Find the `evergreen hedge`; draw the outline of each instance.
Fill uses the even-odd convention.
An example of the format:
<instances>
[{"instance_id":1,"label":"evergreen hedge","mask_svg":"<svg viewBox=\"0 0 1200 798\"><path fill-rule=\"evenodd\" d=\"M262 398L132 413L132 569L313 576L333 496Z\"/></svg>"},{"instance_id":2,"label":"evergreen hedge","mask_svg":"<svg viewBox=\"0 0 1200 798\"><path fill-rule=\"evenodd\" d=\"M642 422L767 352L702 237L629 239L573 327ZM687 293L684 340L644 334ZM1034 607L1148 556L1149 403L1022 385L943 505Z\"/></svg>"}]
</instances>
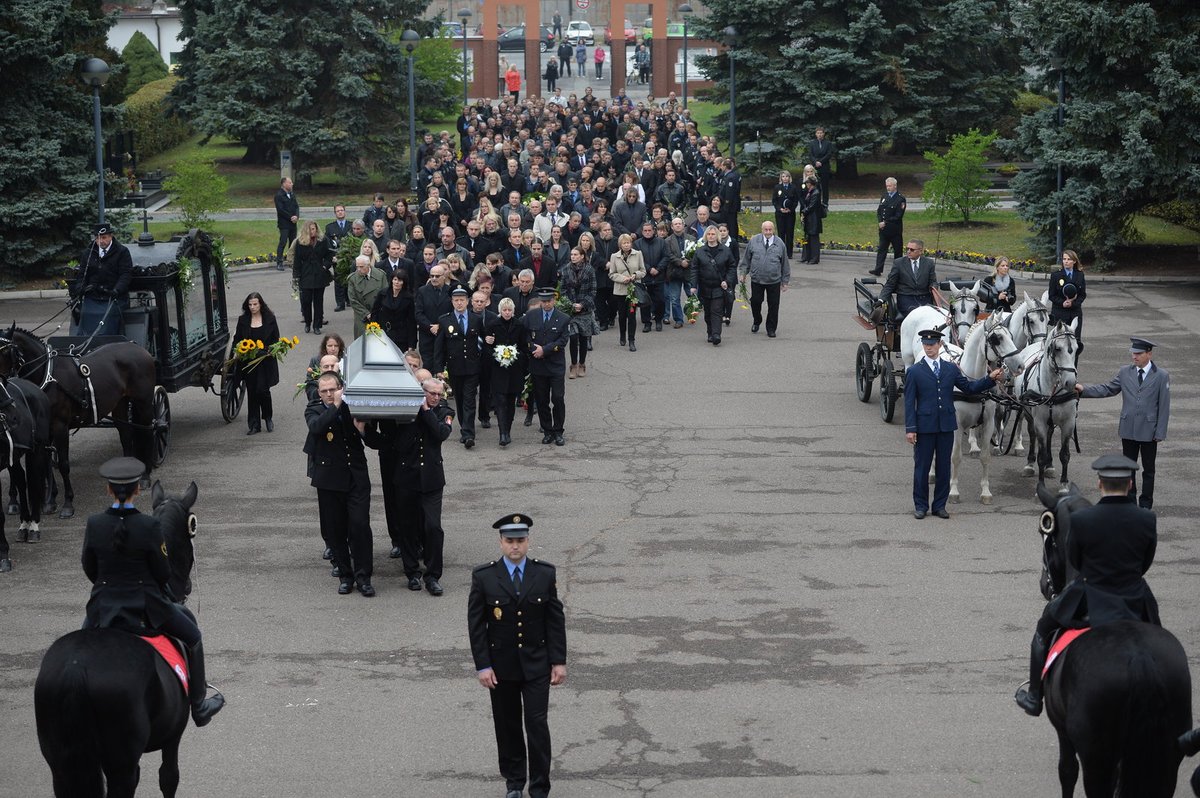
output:
<instances>
[{"instance_id":1,"label":"evergreen hedge","mask_svg":"<svg viewBox=\"0 0 1200 798\"><path fill-rule=\"evenodd\" d=\"M148 83L127 99L125 106L125 128L134 134L134 146L140 161L164 151L181 143L191 135L192 130L183 120L169 111L166 104L167 95L179 79L172 76Z\"/></svg>"}]
</instances>

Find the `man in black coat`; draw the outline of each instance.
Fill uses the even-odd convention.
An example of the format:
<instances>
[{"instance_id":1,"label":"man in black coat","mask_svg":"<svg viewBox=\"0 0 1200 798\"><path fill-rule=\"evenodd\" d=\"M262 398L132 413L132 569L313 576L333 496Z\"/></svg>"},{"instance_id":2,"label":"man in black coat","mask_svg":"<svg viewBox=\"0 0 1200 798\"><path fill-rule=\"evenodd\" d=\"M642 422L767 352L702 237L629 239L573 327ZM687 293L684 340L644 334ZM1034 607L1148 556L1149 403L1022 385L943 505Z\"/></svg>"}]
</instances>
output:
<instances>
[{"instance_id":1,"label":"man in black coat","mask_svg":"<svg viewBox=\"0 0 1200 798\"><path fill-rule=\"evenodd\" d=\"M1109 454L1099 458L1091 465L1098 473L1101 498L1097 504L1071 513L1069 535L1067 539L1067 561L1078 574L1060 595L1048 603L1037 626L1031 646L1029 689L1019 688L1014 699L1029 715L1038 716L1042 708L1042 672L1052 635L1060 628L1094 627L1121 620L1134 620L1161 625L1156 601L1144 577L1153 562L1157 544L1156 517L1152 511L1138 507L1130 491L1137 464L1123 455Z\"/></svg>"},{"instance_id":2,"label":"man in black coat","mask_svg":"<svg viewBox=\"0 0 1200 798\"><path fill-rule=\"evenodd\" d=\"M349 594L357 583L359 591L365 598L377 594L371 583L373 551L369 514L370 506L370 482L359 422L353 420L349 407L343 400L343 381L337 373L325 373L318 378L318 400L308 405L304 414L309 431L302 451L309 456L311 484L317 489L320 526L327 545L333 552L333 561L340 571L339 595Z\"/></svg>"},{"instance_id":3,"label":"man in black coat","mask_svg":"<svg viewBox=\"0 0 1200 798\"><path fill-rule=\"evenodd\" d=\"M432 367L435 359L435 342L440 326L439 321L442 315L450 312L453 306L450 297L450 291L446 283L447 267L443 264L437 264L430 270L428 281L417 289L414 304L414 311L418 327L418 348L423 361Z\"/></svg>"},{"instance_id":4,"label":"man in black coat","mask_svg":"<svg viewBox=\"0 0 1200 798\"><path fill-rule=\"evenodd\" d=\"M898 190L898 184L896 178L890 177L885 180L885 191L881 197L877 210L877 218L879 234L875 269L870 273L878 276L882 274L889 247L893 249L895 259L902 257L903 237L903 218L906 207L906 199Z\"/></svg>"},{"instance_id":5,"label":"man in black coat","mask_svg":"<svg viewBox=\"0 0 1200 798\"><path fill-rule=\"evenodd\" d=\"M432 377L422 383L425 398L414 420L408 423L381 421L363 427L364 441L373 448L390 450L394 466L392 474L398 512L402 520L422 518L422 529L410 521L401 524L403 532L399 542L400 556L410 590L419 591L421 587L420 557L425 561L424 587L431 595L440 596L445 592L440 583L443 565L444 532L441 520L445 478L441 445L450 435L454 412L445 401L443 382ZM419 553L423 539L423 554Z\"/></svg>"},{"instance_id":6,"label":"man in black coat","mask_svg":"<svg viewBox=\"0 0 1200 798\"><path fill-rule=\"evenodd\" d=\"M515 305L514 312L515 317L522 318L531 306L536 310L538 306L538 300L535 291L535 277L531 269L526 268L517 273L517 284L503 290L503 296L512 299Z\"/></svg>"},{"instance_id":7,"label":"man in black coat","mask_svg":"<svg viewBox=\"0 0 1200 798\"><path fill-rule=\"evenodd\" d=\"M527 556L530 517L516 512L497 521L492 527L499 530L502 559L474 568L468 603L468 632L479 683L489 689L497 744L500 772L506 783L506 798L521 798L528 776L529 798L546 798L550 790L551 741L547 719L550 685L561 685L566 679L566 649L565 612L557 594L555 566Z\"/></svg>"},{"instance_id":8,"label":"man in black coat","mask_svg":"<svg viewBox=\"0 0 1200 798\"><path fill-rule=\"evenodd\" d=\"M484 340L487 329L499 315L492 308L502 297L490 293L485 289L477 289L470 297L472 314L479 319L479 334L481 341L479 356L480 360L478 386L478 416L480 427L489 430L491 426L489 418L492 412L491 362L493 358L493 347Z\"/></svg>"},{"instance_id":9,"label":"man in black coat","mask_svg":"<svg viewBox=\"0 0 1200 798\"><path fill-rule=\"evenodd\" d=\"M433 373L448 372L460 423L461 442L468 450L475 446L475 421L481 366L482 339L484 326L481 318L469 310L469 291L459 285L451 292L452 310L439 318L433 362Z\"/></svg>"},{"instance_id":10,"label":"man in black coat","mask_svg":"<svg viewBox=\"0 0 1200 798\"><path fill-rule=\"evenodd\" d=\"M81 302L79 322L73 331L74 335L91 335L103 326L103 334L120 335L124 332L122 310L130 305L128 294L133 268L131 254L125 246L114 239L112 226L104 221L94 226L95 240L81 256L79 274L70 294Z\"/></svg>"},{"instance_id":11,"label":"man in black coat","mask_svg":"<svg viewBox=\"0 0 1200 798\"><path fill-rule=\"evenodd\" d=\"M829 194L829 185L832 175L831 163L836 154L836 148L832 141L826 139L826 132L823 127L817 127L813 138L807 145L808 162L814 166L818 176L822 203L828 206Z\"/></svg>"},{"instance_id":12,"label":"man in black coat","mask_svg":"<svg viewBox=\"0 0 1200 798\"><path fill-rule=\"evenodd\" d=\"M279 240L277 248L277 270L281 271L285 270L284 261L284 254L297 234L297 222L300 209L297 198L293 192L293 181L286 177L281 179L280 187L274 198L274 202L277 215L277 227L279 231Z\"/></svg>"},{"instance_id":13,"label":"man in black coat","mask_svg":"<svg viewBox=\"0 0 1200 798\"><path fill-rule=\"evenodd\" d=\"M542 444L565 445L564 432L566 408L565 403L565 350L569 336L568 330L569 318L555 307L555 289L543 288L538 291L541 309L531 307L521 320L524 330L524 348L530 355L529 370L541 428L543 432Z\"/></svg>"},{"instance_id":14,"label":"man in black coat","mask_svg":"<svg viewBox=\"0 0 1200 798\"><path fill-rule=\"evenodd\" d=\"M640 227L641 235L636 238L633 247L642 254L646 271L646 276L643 282L650 295L651 302L642 304L640 312L644 332L650 332L652 320L656 331L662 331L662 323L666 313L666 283L669 260L665 243L657 234L651 221L644 221Z\"/></svg>"}]
</instances>

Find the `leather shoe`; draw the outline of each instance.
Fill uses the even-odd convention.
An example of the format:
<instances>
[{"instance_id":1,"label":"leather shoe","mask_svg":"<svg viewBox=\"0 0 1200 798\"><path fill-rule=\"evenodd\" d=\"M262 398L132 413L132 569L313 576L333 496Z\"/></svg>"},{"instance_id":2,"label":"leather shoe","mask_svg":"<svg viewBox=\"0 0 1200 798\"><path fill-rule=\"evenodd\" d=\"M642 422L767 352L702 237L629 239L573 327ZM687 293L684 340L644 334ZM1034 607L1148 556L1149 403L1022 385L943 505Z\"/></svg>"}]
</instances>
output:
<instances>
[{"instance_id":1,"label":"leather shoe","mask_svg":"<svg viewBox=\"0 0 1200 798\"><path fill-rule=\"evenodd\" d=\"M330 575L335 578L341 577L340 567L335 564L331 569Z\"/></svg>"},{"instance_id":2,"label":"leather shoe","mask_svg":"<svg viewBox=\"0 0 1200 798\"><path fill-rule=\"evenodd\" d=\"M629 352L637 352L636 341L630 340L628 346Z\"/></svg>"},{"instance_id":3,"label":"leather shoe","mask_svg":"<svg viewBox=\"0 0 1200 798\"><path fill-rule=\"evenodd\" d=\"M311 325L309 324L305 324L304 331L307 334L311 333Z\"/></svg>"},{"instance_id":4,"label":"leather shoe","mask_svg":"<svg viewBox=\"0 0 1200 798\"><path fill-rule=\"evenodd\" d=\"M369 581L363 581L358 584L358 589L363 597L373 597L376 595L376 591Z\"/></svg>"},{"instance_id":5,"label":"leather shoe","mask_svg":"<svg viewBox=\"0 0 1200 798\"><path fill-rule=\"evenodd\" d=\"M661 319L655 322L655 331L662 331L663 328Z\"/></svg>"},{"instance_id":6,"label":"leather shoe","mask_svg":"<svg viewBox=\"0 0 1200 798\"><path fill-rule=\"evenodd\" d=\"M270 433L274 431L273 419L266 419L265 422L266 432Z\"/></svg>"},{"instance_id":7,"label":"leather shoe","mask_svg":"<svg viewBox=\"0 0 1200 798\"><path fill-rule=\"evenodd\" d=\"M346 595L352 592L354 585L354 580L349 578L341 578L337 592L341 595Z\"/></svg>"},{"instance_id":8,"label":"leather shoe","mask_svg":"<svg viewBox=\"0 0 1200 798\"><path fill-rule=\"evenodd\" d=\"M191 712L194 723L198 727L202 727L208 724L211 720L223 707L225 703L223 695L218 692L211 697L203 699L200 703L192 706Z\"/></svg>"},{"instance_id":9,"label":"leather shoe","mask_svg":"<svg viewBox=\"0 0 1200 798\"><path fill-rule=\"evenodd\" d=\"M914 510L914 518L920 520L925 518L927 514L925 510Z\"/></svg>"},{"instance_id":10,"label":"leather shoe","mask_svg":"<svg viewBox=\"0 0 1200 798\"><path fill-rule=\"evenodd\" d=\"M751 328L752 333L756 333L758 332L760 328L760 324L756 323L752 324L752 330Z\"/></svg>"},{"instance_id":11,"label":"leather shoe","mask_svg":"<svg viewBox=\"0 0 1200 798\"><path fill-rule=\"evenodd\" d=\"M1035 717L1040 716L1042 709L1042 699L1040 695L1035 695L1030 691L1023 687L1017 690L1014 696L1015 702L1028 714Z\"/></svg>"},{"instance_id":12,"label":"leather shoe","mask_svg":"<svg viewBox=\"0 0 1200 798\"><path fill-rule=\"evenodd\" d=\"M675 321L672 325L673 329L678 329L683 327L683 323L679 321Z\"/></svg>"},{"instance_id":13,"label":"leather shoe","mask_svg":"<svg viewBox=\"0 0 1200 798\"><path fill-rule=\"evenodd\" d=\"M870 270L869 274L877 276L881 276L882 273L880 269L880 271L874 270Z\"/></svg>"},{"instance_id":14,"label":"leather shoe","mask_svg":"<svg viewBox=\"0 0 1200 798\"><path fill-rule=\"evenodd\" d=\"M527 416L524 421L523 424L524 426L528 427L532 425L532 416Z\"/></svg>"},{"instance_id":15,"label":"leather shoe","mask_svg":"<svg viewBox=\"0 0 1200 798\"><path fill-rule=\"evenodd\" d=\"M511 437L506 433L501 433L499 440L499 446L504 447L511 443Z\"/></svg>"},{"instance_id":16,"label":"leather shoe","mask_svg":"<svg viewBox=\"0 0 1200 798\"><path fill-rule=\"evenodd\" d=\"M340 306L335 306L334 311L335 312L342 312L346 310L346 306L344 305L338 305Z\"/></svg>"},{"instance_id":17,"label":"leather shoe","mask_svg":"<svg viewBox=\"0 0 1200 798\"><path fill-rule=\"evenodd\" d=\"M259 434L261 431L260 427L250 427L246 434L249 435Z\"/></svg>"},{"instance_id":18,"label":"leather shoe","mask_svg":"<svg viewBox=\"0 0 1200 798\"><path fill-rule=\"evenodd\" d=\"M394 559L402 557L400 548L397 546L392 546L389 553L389 558Z\"/></svg>"},{"instance_id":19,"label":"leather shoe","mask_svg":"<svg viewBox=\"0 0 1200 798\"><path fill-rule=\"evenodd\" d=\"M465 440L464 439L463 444L466 449L470 449L474 447L476 441L472 438L469 438Z\"/></svg>"},{"instance_id":20,"label":"leather shoe","mask_svg":"<svg viewBox=\"0 0 1200 798\"><path fill-rule=\"evenodd\" d=\"M565 439L563 435L555 435L554 438L554 442L556 446L565 446Z\"/></svg>"},{"instance_id":21,"label":"leather shoe","mask_svg":"<svg viewBox=\"0 0 1200 798\"><path fill-rule=\"evenodd\" d=\"M542 444L549 444L553 441L554 437L551 433L544 433L542 440Z\"/></svg>"},{"instance_id":22,"label":"leather shoe","mask_svg":"<svg viewBox=\"0 0 1200 798\"><path fill-rule=\"evenodd\" d=\"M443 596L444 591L437 579L433 578L426 579L425 588L432 596Z\"/></svg>"},{"instance_id":23,"label":"leather shoe","mask_svg":"<svg viewBox=\"0 0 1200 798\"><path fill-rule=\"evenodd\" d=\"M715 337L711 339L711 343L715 346L719 346L721 342L721 338L719 337Z\"/></svg>"},{"instance_id":24,"label":"leather shoe","mask_svg":"<svg viewBox=\"0 0 1200 798\"><path fill-rule=\"evenodd\" d=\"M322 560L331 560L333 556L332 548L328 547L325 547L322 556Z\"/></svg>"},{"instance_id":25,"label":"leather shoe","mask_svg":"<svg viewBox=\"0 0 1200 798\"><path fill-rule=\"evenodd\" d=\"M519 790L509 790L506 794L506 798L522 798L522 792Z\"/></svg>"},{"instance_id":26,"label":"leather shoe","mask_svg":"<svg viewBox=\"0 0 1200 798\"><path fill-rule=\"evenodd\" d=\"M647 333L651 331L651 324L649 323L644 323L643 326L643 333Z\"/></svg>"},{"instance_id":27,"label":"leather shoe","mask_svg":"<svg viewBox=\"0 0 1200 798\"><path fill-rule=\"evenodd\" d=\"M938 517L944 519L949 519L950 515L945 508L941 508L933 510L933 514Z\"/></svg>"},{"instance_id":28,"label":"leather shoe","mask_svg":"<svg viewBox=\"0 0 1200 798\"><path fill-rule=\"evenodd\" d=\"M420 591L422 587L421 579L417 576L412 576L408 578L407 585L408 589L412 591Z\"/></svg>"},{"instance_id":29,"label":"leather shoe","mask_svg":"<svg viewBox=\"0 0 1200 798\"><path fill-rule=\"evenodd\" d=\"M776 338L777 334L774 332L768 332L767 334L768 338Z\"/></svg>"},{"instance_id":30,"label":"leather shoe","mask_svg":"<svg viewBox=\"0 0 1200 798\"><path fill-rule=\"evenodd\" d=\"M486 429L490 429L492 425L491 424L489 419L481 419L480 424L481 428Z\"/></svg>"},{"instance_id":31,"label":"leather shoe","mask_svg":"<svg viewBox=\"0 0 1200 798\"><path fill-rule=\"evenodd\" d=\"M724 317L722 320L723 325L728 326L731 324L731 318L729 317Z\"/></svg>"}]
</instances>

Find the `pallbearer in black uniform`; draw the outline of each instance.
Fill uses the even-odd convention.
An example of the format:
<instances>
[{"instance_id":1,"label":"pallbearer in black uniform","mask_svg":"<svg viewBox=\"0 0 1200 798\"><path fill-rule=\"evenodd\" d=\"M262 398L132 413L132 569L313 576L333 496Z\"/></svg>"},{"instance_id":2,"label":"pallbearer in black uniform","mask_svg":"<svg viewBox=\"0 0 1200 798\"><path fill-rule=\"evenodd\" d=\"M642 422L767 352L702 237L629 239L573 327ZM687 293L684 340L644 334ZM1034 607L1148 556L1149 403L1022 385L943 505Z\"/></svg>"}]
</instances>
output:
<instances>
[{"instance_id":1,"label":"pallbearer in black uniform","mask_svg":"<svg viewBox=\"0 0 1200 798\"><path fill-rule=\"evenodd\" d=\"M529 355L529 370L540 423L543 433L542 444L554 443L559 446L564 445L565 405L565 378L566 370L564 350L568 340L569 317L555 309L555 293L553 288L542 288L538 293L542 308L531 307L521 320L524 331L524 349Z\"/></svg>"},{"instance_id":2,"label":"pallbearer in black uniform","mask_svg":"<svg viewBox=\"0 0 1200 798\"><path fill-rule=\"evenodd\" d=\"M533 522L528 516L518 513L504 516L492 526L499 530L502 559L474 568L468 604L468 631L479 682L491 691L491 703L499 757L499 769L506 782L507 798L521 798L528 774L529 798L545 798L550 790L551 741L547 721L549 686L562 684L566 677L566 637L563 605L557 596L555 567L527 556L529 529Z\"/></svg>"},{"instance_id":3,"label":"pallbearer in black uniform","mask_svg":"<svg viewBox=\"0 0 1200 798\"><path fill-rule=\"evenodd\" d=\"M194 617L171 595L168 581L171 575L166 544L157 519L153 516L141 514L133 505L145 465L138 459L122 457L107 461L100 469L100 475L107 480L112 506L104 512L90 516L87 521L82 556L83 570L94 586L87 607L84 628L118 628L141 635L156 631L179 639L187 648L190 669L189 700L193 719L197 726L205 726L224 705L224 698L218 693L207 699L205 663L200 631Z\"/></svg>"},{"instance_id":4,"label":"pallbearer in black uniform","mask_svg":"<svg viewBox=\"0 0 1200 798\"><path fill-rule=\"evenodd\" d=\"M356 583L363 597L372 597L377 593L371 583L373 556L369 516L370 502L370 482L360 430L351 415L349 407L343 400L343 381L337 373L325 373L318 378L318 400L309 404L305 412L308 434L302 451L310 457L312 486L317 488L320 525L328 546L333 550L333 562L339 569L339 594L350 594Z\"/></svg>"},{"instance_id":5,"label":"pallbearer in black uniform","mask_svg":"<svg viewBox=\"0 0 1200 798\"><path fill-rule=\"evenodd\" d=\"M448 372L460 425L461 443L470 450L475 444L475 420L480 377L483 329L484 321L469 309L469 292L461 286L451 291L453 309L438 319L439 328L434 345L433 373Z\"/></svg>"},{"instance_id":6,"label":"pallbearer in black uniform","mask_svg":"<svg viewBox=\"0 0 1200 798\"><path fill-rule=\"evenodd\" d=\"M941 331L924 329L919 334L925 355L907 369L904 386L906 439L914 448L914 517L923 519L929 510L928 473L936 458L936 478L932 509L934 515L946 519L950 517L945 507L949 494L950 462L957 423L953 393L955 389L969 395L979 394L992 387L1003 373L999 368L975 381L968 380L953 362L939 359L941 347Z\"/></svg>"}]
</instances>

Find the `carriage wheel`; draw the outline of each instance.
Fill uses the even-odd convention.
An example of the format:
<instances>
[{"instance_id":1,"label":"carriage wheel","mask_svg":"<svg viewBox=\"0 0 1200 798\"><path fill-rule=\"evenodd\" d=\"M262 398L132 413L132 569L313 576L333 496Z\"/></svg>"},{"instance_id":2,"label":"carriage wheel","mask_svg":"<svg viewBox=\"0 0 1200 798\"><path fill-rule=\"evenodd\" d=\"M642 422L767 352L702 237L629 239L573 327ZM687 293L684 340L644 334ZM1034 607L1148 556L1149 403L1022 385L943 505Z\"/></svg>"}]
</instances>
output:
<instances>
[{"instance_id":1,"label":"carriage wheel","mask_svg":"<svg viewBox=\"0 0 1200 798\"><path fill-rule=\"evenodd\" d=\"M881 373L880 398L880 413L882 420L886 423L891 423L894 416L898 393L898 389L895 372L891 367L883 369Z\"/></svg>"},{"instance_id":2,"label":"carriage wheel","mask_svg":"<svg viewBox=\"0 0 1200 798\"><path fill-rule=\"evenodd\" d=\"M246 389L244 381L238 379L233 375L232 368L226 365L221 372L220 397L222 417L226 423L230 423L238 417L245 397Z\"/></svg>"},{"instance_id":3,"label":"carriage wheel","mask_svg":"<svg viewBox=\"0 0 1200 798\"><path fill-rule=\"evenodd\" d=\"M168 452L170 432L170 410L168 394L165 388L160 385L155 387L154 400L154 413L152 425L154 467L159 467L165 460Z\"/></svg>"},{"instance_id":4,"label":"carriage wheel","mask_svg":"<svg viewBox=\"0 0 1200 798\"><path fill-rule=\"evenodd\" d=\"M872 393L874 375L873 368L872 349L867 343L860 343L856 354L855 375L856 394L859 400L864 403L869 401Z\"/></svg>"}]
</instances>

